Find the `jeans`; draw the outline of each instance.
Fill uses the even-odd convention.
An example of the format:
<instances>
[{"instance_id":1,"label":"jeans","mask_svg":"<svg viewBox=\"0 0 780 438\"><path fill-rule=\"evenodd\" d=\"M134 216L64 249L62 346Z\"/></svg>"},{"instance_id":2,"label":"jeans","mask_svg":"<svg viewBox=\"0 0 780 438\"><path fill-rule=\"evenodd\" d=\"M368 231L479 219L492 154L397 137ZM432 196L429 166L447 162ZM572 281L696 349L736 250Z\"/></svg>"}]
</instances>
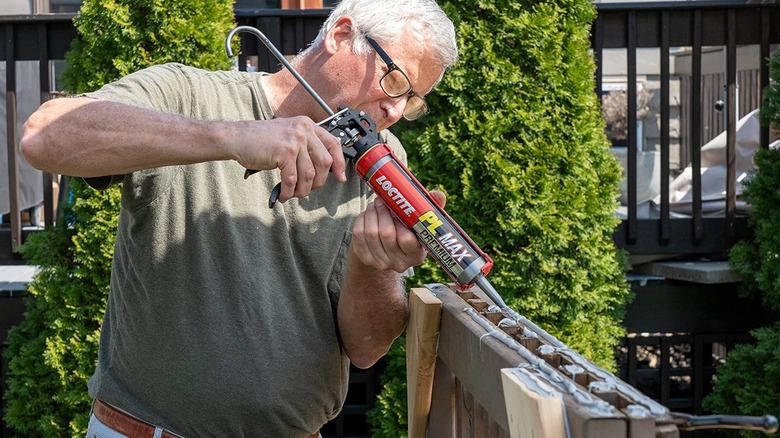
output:
<instances>
[{"instance_id":1,"label":"jeans","mask_svg":"<svg viewBox=\"0 0 780 438\"><path fill-rule=\"evenodd\" d=\"M91 414L88 426L87 438L130 438L112 429L101 422L96 418L94 414Z\"/></svg>"}]
</instances>

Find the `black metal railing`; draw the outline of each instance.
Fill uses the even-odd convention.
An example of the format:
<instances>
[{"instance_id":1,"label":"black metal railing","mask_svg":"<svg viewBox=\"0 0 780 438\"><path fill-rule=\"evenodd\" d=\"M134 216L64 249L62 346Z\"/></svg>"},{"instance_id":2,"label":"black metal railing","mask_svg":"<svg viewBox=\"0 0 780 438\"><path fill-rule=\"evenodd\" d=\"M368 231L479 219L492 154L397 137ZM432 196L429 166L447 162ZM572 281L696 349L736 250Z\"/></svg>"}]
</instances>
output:
<instances>
[{"instance_id":1,"label":"black metal railing","mask_svg":"<svg viewBox=\"0 0 780 438\"><path fill-rule=\"evenodd\" d=\"M746 217L738 212L734 162L737 113L744 113L760 104L760 92L769 82L767 62L772 44L780 43L780 2L728 1L609 3L597 5L598 17L593 26L592 45L598 64L596 79L599 93L611 78L605 70L610 50L622 49L625 60L623 79L627 95L636 97L638 90L639 64L643 62L643 50L654 48L659 51L657 78L657 116L652 128L659 131L655 151L659 156L660 192L655 206L659 212L653 218L640 215L637 193L648 181L642 179L637 164L637 99L626 99L626 213L614 236L616 243L631 254L724 254L738 240L750 235ZM56 73L51 63L62 59L75 35L71 13L50 15L0 17L0 30L6 43L0 46L0 60L10 66L19 61L38 61L41 103L51 97ZM237 23L257 26L287 55L294 55L313 39L328 10L269 10L237 11ZM710 131L719 129L723 122L727 136L727 177L723 184L725 213L719 217L709 217L702 210L701 163L700 146L712 137ZM0 233L0 263L23 263L17 251L29 230L24 229L19 204L18 149L11 146L8 150L8 188L10 196L10 213L4 215ZM669 183L689 161L692 172L692 198L689 217L679 218L670 209ZM16 104L16 69L6 68L7 145L15 145L18 139ZM274 70L280 65L254 38L245 37L239 63L242 67L250 57L259 69ZM750 82L741 79L746 73L737 69L737 49L749 45L758 46L758 66ZM716 85L708 86L709 77L703 70L704 53L716 47L723 52L724 66ZM45 174L42 222L50 225L56 218L53 176ZM690 74L680 77L669 58L677 48L685 48L690 61ZM712 113L713 88L725 87L723 117ZM678 84L683 91L676 98L681 101L676 107L670 96ZM761 130L761 143L765 148L769 141L768 129ZM753 101L745 107L747 97Z\"/></svg>"},{"instance_id":2,"label":"black metal railing","mask_svg":"<svg viewBox=\"0 0 780 438\"><path fill-rule=\"evenodd\" d=\"M14 66L21 61L33 61L38 63L40 104L53 97L58 70L54 64L63 60L71 42L77 35L72 22L74 14L47 14L23 16L0 16L0 35L5 43L0 45L0 62L5 62L6 67L5 88L7 116L5 122L7 134L5 140L7 146L8 170L6 182L8 186L10 212L3 214L0 226L0 264L20 264L24 262L17 251L29 233L34 232L39 222L47 226L54 223L56 216L56 183L59 176L43 173L43 196L41 221L31 217L35 213L23 211L20 202L20 189L18 140L20 133L18 127L17 94L19 79ZM294 10L265 9L250 11L244 10L236 11L237 23L258 27L284 55L294 55L312 41L329 11L325 9L313 10ZM277 71L280 63L252 37L243 36L239 65L244 66L250 56L258 68L265 71Z\"/></svg>"},{"instance_id":3,"label":"black metal railing","mask_svg":"<svg viewBox=\"0 0 780 438\"><path fill-rule=\"evenodd\" d=\"M744 113L760 105L760 92L769 82L767 61L773 44L780 42L780 1L754 2L750 0L706 1L691 2L606 3L597 5L598 15L592 30L592 44L598 67L596 74L597 90L601 92L607 82L622 75L627 95L637 96L639 88L639 75L656 74L657 116L654 124L658 132L656 151L660 154L659 217L643 218L638 213L637 191L644 183L637 168L637 99L626 99L627 213L615 235L616 244L634 254L723 254L737 240L749 234L746 217L737 212L734 162L737 113ZM45 15L0 17L0 31L6 43L0 45L0 61L10 66L23 61L37 62L41 103L53 96L56 76L54 62L62 60L76 33L72 23L73 14L49 14ZM236 11L237 23L257 26L286 55L294 55L313 40L328 10L266 10ZM724 122L727 135L728 171L723 183L725 214L720 217L708 217L702 212L700 147L720 129L717 118ZM0 263L23 263L17 251L28 230L23 229L19 201L19 155L16 147L7 147L10 213L5 215L0 230ZM670 213L669 180L689 161L692 168L693 193L690 218L677 218ZM17 73L15 68L6 68L5 76L7 146L18 142L17 91ZM239 66L251 57L259 69L272 71L278 68L278 61L252 37L244 34ZM709 85L704 65L705 54L714 48L723 51L723 68L716 83ZM43 224L53 224L56 214L52 175L44 175ZM737 51L745 46L756 46L759 52L754 72L738 69ZM609 50L620 49L625 60L622 73L611 76L605 67L609 62ZM688 74L682 75L669 59L678 48L685 48L690 65ZM725 117L713 117L714 90L725 86ZM657 70L650 73L638 69L649 48L657 49ZM675 82L680 82L679 105L674 110L672 92ZM764 127L760 133L762 147L769 143L769 131ZM671 135L676 122L679 127L677 136ZM674 138L679 149L673 154ZM738 84L740 100L736 98Z\"/></svg>"},{"instance_id":4,"label":"black metal railing","mask_svg":"<svg viewBox=\"0 0 780 438\"><path fill-rule=\"evenodd\" d=\"M737 209L736 136L738 101L751 96L753 109L760 107L761 90L769 84L768 60L772 44L780 43L780 2L770 1L731 0L727 1L649 2L598 5L598 17L592 29L592 45L598 64L596 79L598 92L602 92L607 79L606 67L610 49L622 49L618 56L625 56L624 71L627 109L626 158L626 214L614 236L615 243L633 255L655 254L709 255L726 253L736 241L750 235L746 216ZM707 66L704 54L714 50L720 53L724 92L721 100L726 136L726 176L718 190L724 191L723 214L712 218L703 212L701 148L712 136L702 136L709 127L703 123L711 118L717 102L704 98L718 93L706 87ZM640 216L638 192L646 182L640 178L637 112L638 79L643 73L656 76L658 98L656 122L651 122L659 132L654 152L660 154L659 191L653 206L658 210L655 217ZM692 191L688 218L673 214L669 183L682 169L672 167L676 160L679 166L689 165ZM753 47L757 49L755 80L738 86L738 48ZM650 47L656 51L657 71L648 73L638 70ZM690 70L681 75L670 60L683 52ZM679 105L673 105L670 98L681 81L688 84L680 88ZM761 128L760 147L768 147L769 129Z\"/></svg>"},{"instance_id":5,"label":"black metal railing","mask_svg":"<svg viewBox=\"0 0 780 438\"><path fill-rule=\"evenodd\" d=\"M7 178L10 212L3 216L4 222L9 226L0 228L0 263L9 264L22 262L17 250L29 230L23 230L21 217L19 167L20 159L17 147L19 134L17 127L17 76L16 65L18 61L37 61L39 66L39 83L40 101L43 102L51 98L53 75L52 60L63 60L72 40L77 36L72 21L72 14L53 14L42 16L20 16L0 17L0 34L5 44L0 44L0 61L5 62L5 96L6 120L0 122L6 124L7 165ZM45 224L53 224L55 215L54 209L53 176L49 174L43 174L43 215Z\"/></svg>"}]
</instances>

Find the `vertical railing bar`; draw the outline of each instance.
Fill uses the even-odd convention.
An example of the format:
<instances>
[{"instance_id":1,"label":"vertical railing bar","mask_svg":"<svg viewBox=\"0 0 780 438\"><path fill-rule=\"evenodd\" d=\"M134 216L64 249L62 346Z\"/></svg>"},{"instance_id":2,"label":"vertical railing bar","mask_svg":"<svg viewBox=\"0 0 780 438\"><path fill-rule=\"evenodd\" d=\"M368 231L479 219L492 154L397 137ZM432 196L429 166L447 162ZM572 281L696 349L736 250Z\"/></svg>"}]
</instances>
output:
<instances>
[{"instance_id":1,"label":"vertical railing bar","mask_svg":"<svg viewBox=\"0 0 780 438\"><path fill-rule=\"evenodd\" d=\"M699 243L703 237L702 204L701 165L702 105L701 96L702 66L702 11L698 8L694 13L693 32L691 94L692 101L691 110L691 150L693 201L692 208L693 220L692 225L693 241Z\"/></svg>"},{"instance_id":2,"label":"vertical railing bar","mask_svg":"<svg viewBox=\"0 0 780 438\"><path fill-rule=\"evenodd\" d=\"M257 42L258 71L274 72L274 62L277 62L271 53L261 44ZM259 16L255 18L255 27L265 33L267 30L264 25L265 21L262 17ZM243 60L244 64L247 61ZM268 39L271 39L270 35Z\"/></svg>"},{"instance_id":3,"label":"vertical railing bar","mask_svg":"<svg viewBox=\"0 0 780 438\"><path fill-rule=\"evenodd\" d=\"M761 32L760 53L759 106L763 108L764 100L763 92L769 85L770 80L769 75L769 65L768 61L770 54L770 40L771 36L770 29L771 25L770 16L770 9L766 8L761 8ZM769 145L769 126L761 126L760 131L760 148L768 149Z\"/></svg>"},{"instance_id":4,"label":"vertical railing bar","mask_svg":"<svg viewBox=\"0 0 780 438\"><path fill-rule=\"evenodd\" d=\"M266 21L267 30L270 35L271 40L275 42L285 56L295 50L295 47L290 48L285 38L288 34L284 33L284 29L288 27L285 23L285 20L290 20L292 19L279 16L269 17ZM275 66L274 72L283 69L281 63L277 63Z\"/></svg>"},{"instance_id":5,"label":"vertical railing bar","mask_svg":"<svg viewBox=\"0 0 780 438\"><path fill-rule=\"evenodd\" d=\"M727 43L726 80L728 92L727 97L727 146L726 151L727 167L726 190L726 236L732 243L736 233L736 135L737 113L737 85L736 81L737 75L736 24L736 10L732 8L727 11Z\"/></svg>"},{"instance_id":6,"label":"vertical railing bar","mask_svg":"<svg viewBox=\"0 0 780 438\"><path fill-rule=\"evenodd\" d=\"M295 40L294 40L296 47L306 47L308 41L306 41L305 24L303 17L295 17L295 29L296 31L295 36Z\"/></svg>"},{"instance_id":7,"label":"vertical railing bar","mask_svg":"<svg viewBox=\"0 0 780 438\"><path fill-rule=\"evenodd\" d=\"M670 238L670 199L669 195L670 165L670 131L669 127L670 121L670 58L669 13L667 9L661 12L661 50L660 54L661 80L660 88L661 98L660 130L661 136L661 177L660 184L661 198L660 231L659 235L662 242L668 242Z\"/></svg>"},{"instance_id":8,"label":"vertical railing bar","mask_svg":"<svg viewBox=\"0 0 780 438\"><path fill-rule=\"evenodd\" d=\"M15 43L15 28L13 23L7 23L5 32L6 66L6 126L7 134L6 138L7 144L8 172L10 206L11 242L11 251L16 254L21 243L21 219L20 202L19 169L16 142L16 127L17 123L16 104L16 82Z\"/></svg>"},{"instance_id":9,"label":"vertical railing bar","mask_svg":"<svg viewBox=\"0 0 780 438\"><path fill-rule=\"evenodd\" d=\"M240 49L238 52L237 67L239 71L246 71L246 66L249 50L249 46L255 42L256 38L248 33L244 32L239 34L239 41ZM259 52L258 55L259 58Z\"/></svg>"},{"instance_id":10,"label":"vertical railing bar","mask_svg":"<svg viewBox=\"0 0 780 438\"><path fill-rule=\"evenodd\" d=\"M628 151L627 155L628 179L627 183L628 197L628 209L627 242L635 243L638 235L637 204L637 136L636 97L637 87L636 78L637 62L636 55L636 12L631 10L628 14L627 45L627 74L628 78L627 91L627 116L628 122L627 143Z\"/></svg>"},{"instance_id":11,"label":"vertical railing bar","mask_svg":"<svg viewBox=\"0 0 780 438\"><path fill-rule=\"evenodd\" d=\"M51 98L50 90L51 92L50 70L48 48L48 31L46 22L38 24L38 52L39 70L40 92L40 103L42 104ZM54 224L54 190L53 192L54 177L51 173L43 172L43 213L45 226L50 227Z\"/></svg>"},{"instance_id":12,"label":"vertical railing bar","mask_svg":"<svg viewBox=\"0 0 780 438\"><path fill-rule=\"evenodd\" d=\"M637 386L637 368L638 364L637 353L637 343L636 338L627 338L627 379L629 384L633 386Z\"/></svg>"},{"instance_id":13,"label":"vertical railing bar","mask_svg":"<svg viewBox=\"0 0 780 438\"><path fill-rule=\"evenodd\" d=\"M668 405L670 400L670 351L669 353L670 346L669 337L662 337L660 340L660 387L661 394L660 399L661 404Z\"/></svg>"},{"instance_id":14,"label":"vertical railing bar","mask_svg":"<svg viewBox=\"0 0 780 438\"><path fill-rule=\"evenodd\" d=\"M694 335L693 344L693 351L694 351L692 360L693 362L693 406L696 414L702 413L701 412L700 404L703 397L704 377L703 367L704 365L704 340L699 336Z\"/></svg>"}]
</instances>

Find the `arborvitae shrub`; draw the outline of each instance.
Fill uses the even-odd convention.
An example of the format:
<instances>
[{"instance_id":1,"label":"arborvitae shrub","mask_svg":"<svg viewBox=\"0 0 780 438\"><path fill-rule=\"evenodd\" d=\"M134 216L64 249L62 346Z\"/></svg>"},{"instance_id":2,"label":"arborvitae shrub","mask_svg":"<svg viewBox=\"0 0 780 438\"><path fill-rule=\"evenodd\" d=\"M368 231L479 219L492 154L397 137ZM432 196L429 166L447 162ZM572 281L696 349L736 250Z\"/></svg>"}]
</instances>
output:
<instances>
[{"instance_id":1,"label":"arborvitae shrub","mask_svg":"<svg viewBox=\"0 0 780 438\"><path fill-rule=\"evenodd\" d=\"M703 407L711 413L742 415L761 415L770 414L780 417L780 395L776 389L780 386L780 300L780 198L780 151L763 149L756 153L754 160L757 169L743 183L743 197L751 207L749 222L754 230L754 239L737 243L730 253L730 261L743 280L741 291L743 295L760 297L765 309L756 309L757 318L767 314L774 323L766 327L752 331L756 343L740 345L728 353L725 364L718 367L713 390L703 401ZM780 126L780 52L775 52L770 59L771 84L765 91L766 101L761 111L762 123L776 127ZM720 431L722 435L753 437L766 436L759 432Z\"/></svg>"},{"instance_id":2,"label":"arborvitae shrub","mask_svg":"<svg viewBox=\"0 0 780 438\"><path fill-rule=\"evenodd\" d=\"M79 179L70 180L72 202L62 207L65 213L56 226L31 237L22 248L26 261L41 268L30 286L25 320L10 332L6 357L9 362L7 384L5 422L21 437L84 437L91 404L85 385L95 368L99 332L109 287L111 261L119 208L119 189L94 191ZM133 0L86 0L75 20L79 35L67 55L68 68L62 76L66 91L73 93L92 91L107 83L146 66L167 62L179 62L210 69L225 69L231 66L224 49L224 39L234 24L232 0L168 0L164 2Z\"/></svg>"},{"instance_id":3,"label":"arborvitae shrub","mask_svg":"<svg viewBox=\"0 0 780 438\"><path fill-rule=\"evenodd\" d=\"M726 363L717 369L717 379L712 392L703 400L703 408L710 412L720 414L763 416L769 414L780 417L780 394L776 389L780 383L780 323L776 323L772 326L758 329L751 332L756 339L756 344L739 344L728 354ZM725 436L736 436L757 438L768 436L762 432L720 430L719 434Z\"/></svg>"},{"instance_id":4,"label":"arborvitae shrub","mask_svg":"<svg viewBox=\"0 0 780 438\"><path fill-rule=\"evenodd\" d=\"M510 306L599 365L614 371L614 350L624 332L621 322L629 290L611 234L618 223L615 212L621 169L609 151L594 80L595 65L590 53L589 30L596 11L589 0L465 0L445 3L445 10L455 23L462 58L428 98L432 113L414 124L395 128L408 150L411 170L426 187L447 193L447 211L496 262L489 278ZM385 375L385 383L394 390L383 393L371 417L376 437L406 436L406 404L392 399L405 376ZM427 262L409 286L449 281L433 263ZM403 353L396 345L390 355Z\"/></svg>"}]
</instances>

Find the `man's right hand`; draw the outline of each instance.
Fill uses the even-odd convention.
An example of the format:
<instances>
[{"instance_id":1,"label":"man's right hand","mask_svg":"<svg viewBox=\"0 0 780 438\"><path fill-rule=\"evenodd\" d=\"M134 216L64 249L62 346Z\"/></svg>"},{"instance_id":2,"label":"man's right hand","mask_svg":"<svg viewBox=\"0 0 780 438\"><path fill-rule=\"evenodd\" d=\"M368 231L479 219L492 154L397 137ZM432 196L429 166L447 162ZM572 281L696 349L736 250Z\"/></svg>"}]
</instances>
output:
<instances>
[{"instance_id":1,"label":"man's right hand","mask_svg":"<svg viewBox=\"0 0 780 438\"><path fill-rule=\"evenodd\" d=\"M323 186L330 172L341 182L346 182L346 164L339 140L306 116L299 116L261 121L230 122L236 124L237 131L234 142L230 146L234 159L247 169L258 170L281 169L281 193L278 200L283 202L293 197L306 197L312 190Z\"/></svg>"}]
</instances>

